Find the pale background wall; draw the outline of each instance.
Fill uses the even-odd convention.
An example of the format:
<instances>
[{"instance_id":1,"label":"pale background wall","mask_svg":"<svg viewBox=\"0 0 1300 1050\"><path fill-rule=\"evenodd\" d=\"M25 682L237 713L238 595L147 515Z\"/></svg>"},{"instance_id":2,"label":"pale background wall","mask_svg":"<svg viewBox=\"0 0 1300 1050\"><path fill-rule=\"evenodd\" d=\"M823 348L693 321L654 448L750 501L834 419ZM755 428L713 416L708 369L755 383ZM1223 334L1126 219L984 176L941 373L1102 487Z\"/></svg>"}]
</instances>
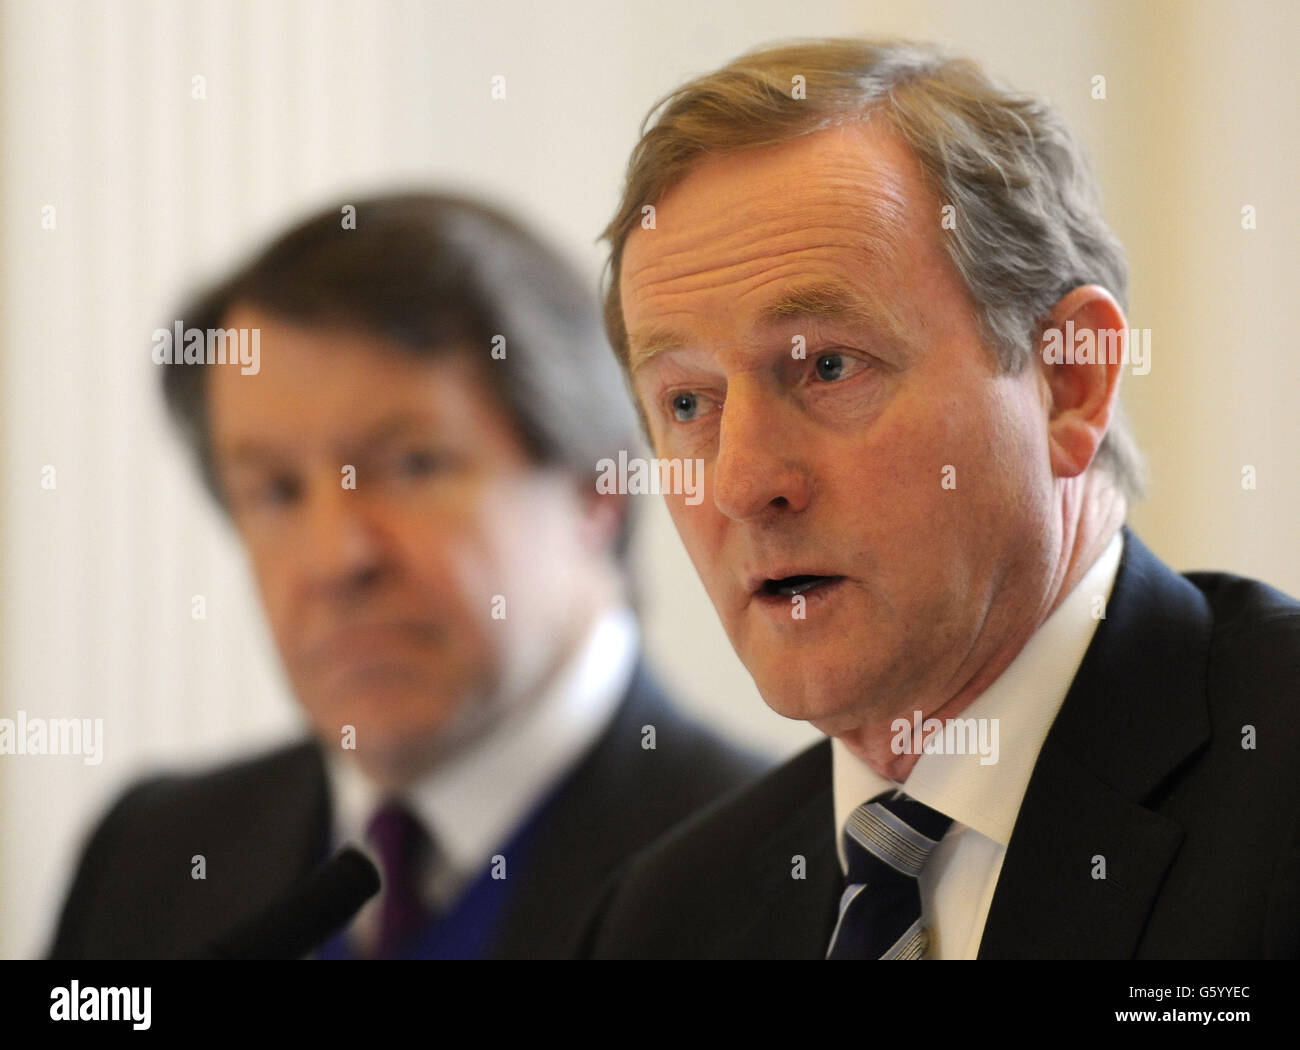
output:
<instances>
[{"instance_id":1,"label":"pale background wall","mask_svg":"<svg viewBox=\"0 0 1300 1050\"><path fill-rule=\"evenodd\" d=\"M1177 568L1229 567L1300 594L1296 520L1300 517L1300 363L1288 324L1300 273L1295 195L1300 158L1296 65L1300 26L1295 3L918 2L914 3L664 0L642 3L189 2L0 0L0 428L0 700L4 714L105 718L107 760L96 768L68 758L0 757L0 957L40 952L82 834L113 793L146 766L212 759L281 739L296 727L233 539L211 513L164 423L144 346L185 285L225 264L298 213L326 201L416 179L480 191L514 208L571 252L595 280L604 256L593 241L615 203L618 181L645 109L667 89L755 44L787 36L894 33L947 41L1019 85L1051 96L1092 150L1114 226L1129 250L1134 271L1131 325L1154 330L1152 373L1126 379L1126 400L1153 470L1152 498L1131 516L1148 543ZM639 544L650 601L649 645L665 676L702 715L750 740L787 753L816 735L767 711L731 650L660 505L656 505ZM489 76L508 76L507 102L489 100ZM190 619L190 595L207 596L208 620ZM1241 230L1241 205L1257 207L1258 230ZM57 206L57 231L39 228L43 205ZM1108 77L1106 101L1089 97L1092 75ZM1257 467L1258 490L1241 490L1242 465ZM43 465L57 466L57 491L39 487ZM190 98L192 75L206 76L207 100Z\"/></svg>"}]
</instances>

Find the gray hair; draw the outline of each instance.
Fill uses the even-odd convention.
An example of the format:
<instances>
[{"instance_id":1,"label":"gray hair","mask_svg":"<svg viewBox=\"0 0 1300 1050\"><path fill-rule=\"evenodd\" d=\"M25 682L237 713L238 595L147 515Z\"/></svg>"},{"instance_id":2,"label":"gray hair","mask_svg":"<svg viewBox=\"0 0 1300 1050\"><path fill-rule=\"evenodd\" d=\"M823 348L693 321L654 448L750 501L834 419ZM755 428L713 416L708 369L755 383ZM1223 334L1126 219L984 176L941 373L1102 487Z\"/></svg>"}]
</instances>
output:
<instances>
[{"instance_id":1,"label":"gray hair","mask_svg":"<svg viewBox=\"0 0 1300 1050\"><path fill-rule=\"evenodd\" d=\"M811 132L880 114L908 145L942 201L953 208L954 226L945 246L980 309L982 333L1003 371L1017 375L1032 359L1050 307L1082 283L1102 285L1127 310L1128 268L1123 249L1101 215L1096 182L1084 151L1050 102L1011 90L985 74L973 61L953 56L933 44L827 38L757 48L712 73L694 79L662 98L648 113L629 164L619 209L601 236L611 244L604 302L605 329L623 366L627 367L628 339L621 308L620 273L624 244L646 204L657 203L700 158L783 142ZM1130 502L1144 494L1145 466L1118 399L1095 462ZM796 76L802 78L803 98L791 97Z\"/></svg>"}]
</instances>

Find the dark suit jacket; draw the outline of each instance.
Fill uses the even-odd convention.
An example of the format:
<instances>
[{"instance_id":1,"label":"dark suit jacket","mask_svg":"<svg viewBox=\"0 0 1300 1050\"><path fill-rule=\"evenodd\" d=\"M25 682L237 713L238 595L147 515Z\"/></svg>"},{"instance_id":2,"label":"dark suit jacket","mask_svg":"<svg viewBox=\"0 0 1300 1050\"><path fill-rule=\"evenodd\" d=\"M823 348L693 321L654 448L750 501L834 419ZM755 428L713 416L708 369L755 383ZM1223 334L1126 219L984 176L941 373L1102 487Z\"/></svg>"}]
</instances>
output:
<instances>
[{"instance_id":1,"label":"dark suit jacket","mask_svg":"<svg viewBox=\"0 0 1300 1050\"><path fill-rule=\"evenodd\" d=\"M165 958L190 955L266 906L316 865L329 849L331 806L319 744L307 741L198 775L155 777L127 790L91 835L69 892L50 953L53 958ZM491 955L500 958L571 956L582 921L602 885L619 864L692 812L762 772L773 763L729 745L675 710L641 664L610 726L559 788L534 833L522 867L511 861L511 890ZM206 856L207 879L190 878L190 857ZM642 726L655 726L655 749L642 748Z\"/></svg>"},{"instance_id":2,"label":"dark suit jacket","mask_svg":"<svg viewBox=\"0 0 1300 1050\"><path fill-rule=\"evenodd\" d=\"M980 958L1234 958L1300 956L1300 602L1256 581L1221 573L1174 574L1126 529L1125 546L1112 597L1036 762L1006 853L978 953ZM823 958L833 929L843 882L834 846L830 745L824 741L692 820L634 861L608 888L586 933L584 952L595 957ZM793 856L806 857L806 880L792 879ZM1092 878L1094 856L1105 857L1106 879ZM1255 747L1243 748L1245 727L1254 727Z\"/></svg>"}]
</instances>

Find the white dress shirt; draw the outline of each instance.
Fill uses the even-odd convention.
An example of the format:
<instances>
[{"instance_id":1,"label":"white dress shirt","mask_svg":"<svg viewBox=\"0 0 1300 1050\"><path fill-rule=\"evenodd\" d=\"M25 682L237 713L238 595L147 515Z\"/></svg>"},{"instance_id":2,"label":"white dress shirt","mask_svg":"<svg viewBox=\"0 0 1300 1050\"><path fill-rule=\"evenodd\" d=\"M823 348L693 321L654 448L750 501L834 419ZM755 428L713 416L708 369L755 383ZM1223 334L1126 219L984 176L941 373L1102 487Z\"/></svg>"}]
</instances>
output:
<instances>
[{"instance_id":1,"label":"white dress shirt","mask_svg":"<svg viewBox=\"0 0 1300 1050\"><path fill-rule=\"evenodd\" d=\"M609 725L630 684L639 648L639 629L632 610L620 605L599 617L567 663L554 675L542 697L503 718L489 733L479 737L401 795L436 845L436 861L427 868L423 891L429 905L446 908L470 882L488 868L491 859L522 824L546 793L573 769ZM326 758L336 843L351 843L366 852L381 870L379 858L365 838L369 820L386 797L343 749L329 749ZM367 903L349 929L365 945L377 935L380 894Z\"/></svg>"},{"instance_id":2,"label":"white dress shirt","mask_svg":"<svg viewBox=\"0 0 1300 1050\"><path fill-rule=\"evenodd\" d=\"M900 787L910 796L954 819L950 829L931 855L919 879L923 918L931 933L930 959L975 959L1007 846L1037 757L1099 623L1093 613L1097 600L1109 600L1122 551L1122 533L1118 531L1100 557L1034 634L998 679L956 718L997 719L998 734L997 762L983 765L980 755L922 754L902 785L878 775L837 740L832 740L833 792L837 848L842 869L848 872L840 834L850 813L860 804L885 791Z\"/></svg>"}]
</instances>

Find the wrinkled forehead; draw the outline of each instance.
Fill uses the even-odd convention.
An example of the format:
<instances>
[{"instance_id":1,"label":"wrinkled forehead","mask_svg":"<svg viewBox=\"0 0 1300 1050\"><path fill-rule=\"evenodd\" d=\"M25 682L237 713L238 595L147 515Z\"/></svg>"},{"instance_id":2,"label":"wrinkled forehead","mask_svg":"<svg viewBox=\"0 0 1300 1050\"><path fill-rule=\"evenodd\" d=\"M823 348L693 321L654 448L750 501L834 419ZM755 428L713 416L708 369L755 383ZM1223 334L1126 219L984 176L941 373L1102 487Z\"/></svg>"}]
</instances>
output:
<instances>
[{"instance_id":1,"label":"wrinkled forehead","mask_svg":"<svg viewBox=\"0 0 1300 1050\"><path fill-rule=\"evenodd\" d=\"M635 228L625 243L620 280L621 301L632 354L665 323L686 312L709 313L714 306L742 312L747 303L757 307L779 287L812 278L831 279L866 296L887 294L904 273L933 261L934 239L940 216L938 205L925 185L916 160L893 133L875 124L857 124L823 130L791 141L703 161L665 195L648 221Z\"/></svg>"}]
</instances>

